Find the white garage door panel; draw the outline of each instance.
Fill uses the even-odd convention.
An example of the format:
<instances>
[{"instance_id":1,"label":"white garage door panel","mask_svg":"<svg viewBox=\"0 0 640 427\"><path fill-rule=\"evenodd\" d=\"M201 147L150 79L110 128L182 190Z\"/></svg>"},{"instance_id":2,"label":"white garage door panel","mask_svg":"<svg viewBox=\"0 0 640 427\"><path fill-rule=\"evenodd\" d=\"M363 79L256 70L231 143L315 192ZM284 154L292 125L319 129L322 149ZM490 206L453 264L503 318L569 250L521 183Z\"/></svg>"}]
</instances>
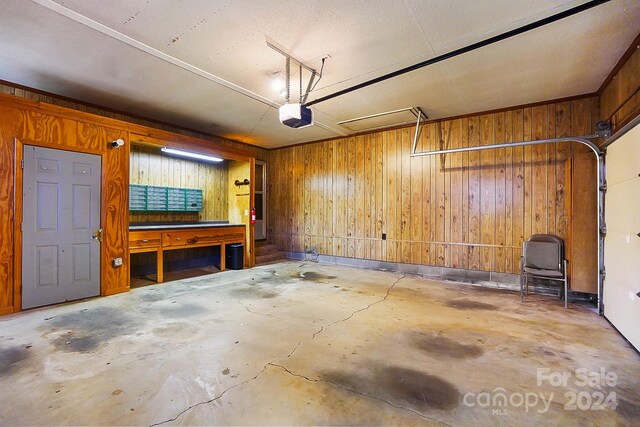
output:
<instances>
[{"instance_id":1,"label":"white garage door panel","mask_svg":"<svg viewBox=\"0 0 640 427\"><path fill-rule=\"evenodd\" d=\"M640 125L636 127L611 145L607 151L607 179L608 187L605 198L605 220L607 231L605 242L605 261L606 275L603 299L605 316L636 348L640 350L640 299L637 295L640 291L640 219Z\"/></svg>"},{"instance_id":2,"label":"white garage door panel","mask_svg":"<svg viewBox=\"0 0 640 427\"><path fill-rule=\"evenodd\" d=\"M633 235L638 240L637 233L640 232L640 178L635 178L613 185L609 185L606 195L607 199L606 212L606 223L608 231L626 232Z\"/></svg>"},{"instance_id":3,"label":"white garage door panel","mask_svg":"<svg viewBox=\"0 0 640 427\"><path fill-rule=\"evenodd\" d=\"M636 294L640 289L640 276L632 272L635 266L636 271L640 258L640 238L631 235L630 243L626 243L627 233L607 232L606 244L610 248L626 248L619 251L608 250L606 254L606 279L604 299L605 309L605 315L616 327L636 348L640 348L640 299Z\"/></svg>"},{"instance_id":4,"label":"white garage door panel","mask_svg":"<svg viewBox=\"0 0 640 427\"><path fill-rule=\"evenodd\" d=\"M606 177L608 185L613 185L632 178L637 178L640 171L640 149L638 146L640 143L640 126L635 127L620 139L614 142L607 151L606 156Z\"/></svg>"}]
</instances>

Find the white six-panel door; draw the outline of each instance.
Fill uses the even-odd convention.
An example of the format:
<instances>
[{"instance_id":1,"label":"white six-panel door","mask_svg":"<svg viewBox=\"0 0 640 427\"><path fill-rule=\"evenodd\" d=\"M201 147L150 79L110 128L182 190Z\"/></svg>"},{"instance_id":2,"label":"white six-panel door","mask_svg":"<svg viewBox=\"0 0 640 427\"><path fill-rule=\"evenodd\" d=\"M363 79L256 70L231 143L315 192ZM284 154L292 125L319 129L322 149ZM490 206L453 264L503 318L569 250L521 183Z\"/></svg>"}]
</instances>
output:
<instances>
[{"instance_id":1,"label":"white six-panel door","mask_svg":"<svg viewBox=\"0 0 640 427\"><path fill-rule=\"evenodd\" d=\"M23 235L22 278L22 308L28 308L100 295L100 243L91 237L100 226L100 192L101 160L100 156L29 146L24 145L23 194Z\"/></svg>"}]
</instances>

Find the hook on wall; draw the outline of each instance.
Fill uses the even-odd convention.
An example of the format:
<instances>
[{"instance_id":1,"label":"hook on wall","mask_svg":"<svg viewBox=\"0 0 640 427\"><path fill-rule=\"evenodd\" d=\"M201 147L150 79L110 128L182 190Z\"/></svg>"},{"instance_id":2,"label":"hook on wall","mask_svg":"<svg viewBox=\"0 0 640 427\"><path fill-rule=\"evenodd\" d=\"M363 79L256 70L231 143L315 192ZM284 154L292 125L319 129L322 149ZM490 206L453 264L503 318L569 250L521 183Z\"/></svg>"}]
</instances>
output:
<instances>
[{"instance_id":1,"label":"hook on wall","mask_svg":"<svg viewBox=\"0 0 640 427\"><path fill-rule=\"evenodd\" d=\"M250 182L249 179L244 179L243 181L237 180L235 180L235 185L238 186L245 185L249 185Z\"/></svg>"}]
</instances>

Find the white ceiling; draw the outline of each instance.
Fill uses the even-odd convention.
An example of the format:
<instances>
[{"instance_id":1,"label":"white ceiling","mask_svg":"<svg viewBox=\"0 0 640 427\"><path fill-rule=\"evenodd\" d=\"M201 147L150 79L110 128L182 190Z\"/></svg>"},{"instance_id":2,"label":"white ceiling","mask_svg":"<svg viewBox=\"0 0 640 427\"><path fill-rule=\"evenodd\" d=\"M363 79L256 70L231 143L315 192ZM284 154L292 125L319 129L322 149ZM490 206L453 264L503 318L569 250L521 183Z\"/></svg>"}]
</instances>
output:
<instances>
[{"instance_id":1,"label":"white ceiling","mask_svg":"<svg viewBox=\"0 0 640 427\"><path fill-rule=\"evenodd\" d=\"M640 0L615 0L548 26L313 106L316 126L294 130L279 124L277 107L285 101L271 86L271 74L284 70L284 57L266 45L268 40L319 71L322 57L328 55L322 80L308 98L312 100L358 83L540 19L585 2L562 0L150 0L1 0L0 5L0 79L111 108L263 146L274 147L348 134L368 126L365 122L340 126L338 121L417 105L432 119L595 92L640 30ZM298 83L291 86L297 102ZM375 125L394 124L377 119Z\"/></svg>"}]
</instances>

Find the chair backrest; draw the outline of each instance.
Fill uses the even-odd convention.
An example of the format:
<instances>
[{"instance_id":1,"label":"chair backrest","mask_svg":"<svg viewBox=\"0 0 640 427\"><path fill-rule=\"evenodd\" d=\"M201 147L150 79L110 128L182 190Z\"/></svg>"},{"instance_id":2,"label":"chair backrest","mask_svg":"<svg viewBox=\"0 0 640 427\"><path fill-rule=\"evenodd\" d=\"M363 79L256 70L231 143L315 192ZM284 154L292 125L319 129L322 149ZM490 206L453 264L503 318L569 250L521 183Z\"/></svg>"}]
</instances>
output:
<instances>
[{"instance_id":1,"label":"chair backrest","mask_svg":"<svg viewBox=\"0 0 640 427\"><path fill-rule=\"evenodd\" d=\"M563 241L559 236L544 234L535 234L530 237L529 240L524 242L523 247L524 266L541 269L561 271L563 263Z\"/></svg>"}]
</instances>

